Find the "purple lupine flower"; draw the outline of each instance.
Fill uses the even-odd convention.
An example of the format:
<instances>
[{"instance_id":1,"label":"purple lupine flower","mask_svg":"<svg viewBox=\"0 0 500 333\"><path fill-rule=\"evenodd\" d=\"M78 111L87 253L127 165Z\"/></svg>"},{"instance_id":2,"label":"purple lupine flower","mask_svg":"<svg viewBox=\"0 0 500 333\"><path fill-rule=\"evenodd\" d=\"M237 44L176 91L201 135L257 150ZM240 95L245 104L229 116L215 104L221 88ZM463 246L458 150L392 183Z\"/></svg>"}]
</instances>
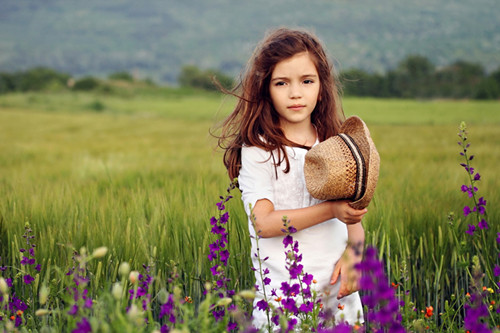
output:
<instances>
[{"instance_id":1,"label":"purple lupine flower","mask_svg":"<svg viewBox=\"0 0 500 333\"><path fill-rule=\"evenodd\" d=\"M479 229L487 229L489 228L488 224L486 220L482 219L478 224Z\"/></svg>"},{"instance_id":2,"label":"purple lupine flower","mask_svg":"<svg viewBox=\"0 0 500 333\"><path fill-rule=\"evenodd\" d=\"M256 306L259 310L263 311L267 310L269 306L267 302L263 299L258 302L257 302Z\"/></svg>"},{"instance_id":3,"label":"purple lupine flower","mask_svg":"<svg viewBox=\"0 0 500 333\"><path fill-rule=\"evenodd\" d=\"M77 325L76 329L72 330L72 333L87 333L92 332L92 329L90 324L88 320L84 317L81 321L77 323Z\"/></svg>"},{"instance_id":4,"label":"purple lupine flower","mask_svg":"<svg viewBox=\"0 0 500 333\"><path fill-rule=\"evenodd\" d=\"M500 267L497 263L494 267L494 276L496 277L500 276Z\"/></svg>"},{"instance_id":5,"label":"purple lupine flower","mask_svg":"<svg viewBox=\"0 0 500 333\"><path fill-rule=\"evenodd\" d=\"M476 229L477 228L473 225L469 224L468 226L468 230L465 232L468 234L472 236L473 236Z\"/></svg>"},{"instance_id":6,"label":"purple lupine flower","mask_svg":"<svg viewBox=\"0 0 500 333\"><path fill-rule=\"evenodd\" d=\"M479 181L481 177L479 173L476 173L474 177L474 181Z\"/></svg>"},{"instance_id":7,"label":"purple lupine flower","mask_svg":"<svg viewBox=\"0 0 500 333\"><path fill-rule=\"evenodd\" d=\"M24 274L23 280L25 284L30 284L35 280L31 275L27 274L25 276Z\"/></svg>"},{"instance_id":8,"label":"purple lupine flower","mask_svg":"<svg viewBox=\"0 0 500 333\"><path fill-rule=\"evenodd\" d=\"M471 212L471 210L469 206L465 206L463 209L463 213L465 217L469 215Z\"/></svg>"},{"instance_id":9,"label":"purple lupine flower","mask_svg":"<svg viewBox=\"0 0 500 333\"><path fill-rule=\"evenodd\" d=\"M299 310L304 313L308 313L312 312L314 307L314 303L310 301L306 301L308 302L302 304L299 306Z\"/></svg>"},{"instance_id":10,"label":"purple lupine flower","mask_svg":"<svg viewBox=\"0 0 500 333\"><path fill-rule=\"evenodd\" d=\"M284 247L287 247L293 243L293 237L290 235L286 235L283 240L283 243Z\"/></svg>"},{"instance_id":11,"label":"purple lupine flower","mask_svg":"<svg viewBox=\"0 0 500 333\"><path fill-rule=\"evenodd\" d=\"M355 267L363 273L360 282L360 287L365 293L362 297L362 301L368 308L367 316L368 322L372 322L375 326L375 329L384 330L390 329L390 332L403 332L405 331L401 323L401 316L399 310L399 302L395 296L394 289L389 286L384 270L383 263L378 260L377 255L377 250L373 247L368 247L365 252L365 258Z\"/></svg>"},{"instance_id":12,"label":"purple lupine flower","mask_svg":"<svg viewBox=\"0 0 500 333\"><path fill-rule=\"evenodd\" d=\"M74 316L78 313L78 309L79 309L77 304L73 304L68 312L69 315Z\"/></svg>"}]
</instances>

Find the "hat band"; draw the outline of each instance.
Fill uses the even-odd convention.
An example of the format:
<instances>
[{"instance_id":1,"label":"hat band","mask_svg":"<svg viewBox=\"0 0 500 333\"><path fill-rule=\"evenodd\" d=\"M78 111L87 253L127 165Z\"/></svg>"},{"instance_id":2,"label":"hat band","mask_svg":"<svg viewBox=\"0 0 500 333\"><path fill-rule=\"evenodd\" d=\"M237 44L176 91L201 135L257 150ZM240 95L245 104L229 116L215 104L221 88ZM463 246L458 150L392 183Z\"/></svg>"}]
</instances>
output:
<instances>
[{"instance_id":1,"label":"hat band","mask_svg":"<svg viewBox=\"0 0 500 333\"><path fill-rule=\"evenodd\" d=\"M359 148L353 139L348 135L344 133L340 133L339 135L343 140L347 146L350 150L353 156L356 163L357 168L356 172L355 193L353 201L357 201L363 196L365 191L366 167L364 159Z\"/></svg>"}]
</instances>

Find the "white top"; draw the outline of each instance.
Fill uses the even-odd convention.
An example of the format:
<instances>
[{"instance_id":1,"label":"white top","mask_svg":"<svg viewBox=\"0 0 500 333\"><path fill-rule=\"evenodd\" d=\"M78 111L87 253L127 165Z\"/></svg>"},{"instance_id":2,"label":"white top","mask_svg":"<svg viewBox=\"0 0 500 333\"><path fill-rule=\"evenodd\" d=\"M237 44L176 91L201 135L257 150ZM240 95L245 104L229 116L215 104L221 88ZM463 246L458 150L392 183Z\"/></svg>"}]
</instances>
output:
<instances>
[{"instance_id":1,"label":"white top","mask_svg":"<svg viewBox=\"0 0 500 333\"><path fill-rule=\"evenodd\" d=\"M308 207L322 202L312 197L306 189L303 168L307 149L292 147L285 147L290 163L290 169L287 174L282 171L287 167L284 160L278 169L276 178L274 162L269 152L257 147L243 147L241 153L242 165L238 179L246 214L250 214L250 204L253 208L259 199L267 199L273 203L275 210L294 209ZM353 325L359 319L362 323L362 305L357 292L338 300L336 298L340 284L340 277L335 285L329 285L335 264L344 252L347 242L347 226L338 219L332 219L293 234L293 238L298 241L299 251L303 256L301 263L304 267L304 272L312 274L317 283L312 285L321 295L323 305L332 310L338 320L342 318ZM271 279L271 285L265 286L268 298L273 287L280 296L281 282L289 282L289 274L285 267L285 250L282 242L284 236L268 238L259 238L260 258L270 257L267 261L263 262L263 269L268 268L271 274L265 275ZM265 312L255 309L253 313L255 326L260 327L268 322ZM259 291L254 301L254 305L263 298L260 274L256 271L255 276ZM259 265L258 260L254 255L257 251L255 239L251 237L252 247L251 255L254 268L258 269ZM250 234L255 236L255 231L249 218L249 226ZM343 310L338 309L339 304L344 306ZM277 153L273 154L277 163Z\"/></svg>"}]
</instances>

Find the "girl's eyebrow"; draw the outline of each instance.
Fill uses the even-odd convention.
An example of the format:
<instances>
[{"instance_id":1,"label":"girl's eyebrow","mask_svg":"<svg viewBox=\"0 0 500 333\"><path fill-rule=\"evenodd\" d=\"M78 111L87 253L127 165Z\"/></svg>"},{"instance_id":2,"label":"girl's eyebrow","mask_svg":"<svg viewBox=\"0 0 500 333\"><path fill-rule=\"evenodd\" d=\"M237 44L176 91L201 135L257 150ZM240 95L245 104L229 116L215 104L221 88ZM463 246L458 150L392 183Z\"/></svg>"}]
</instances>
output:
<instances>
[{"instance_id":1,"label":"girl's eyebrow","mask_svg":"<svg viewBox=\"0 0 500 333\"><path fill-rule=\"evenodd\" d=\"M315 74L305 74L300 77L301 79L310 78L316 78L319 76ZM271 78L271 81L282 80L289 80L289 77L283 76L279 76L281 77L277 77Z\"/></svg>"}]
</instances>

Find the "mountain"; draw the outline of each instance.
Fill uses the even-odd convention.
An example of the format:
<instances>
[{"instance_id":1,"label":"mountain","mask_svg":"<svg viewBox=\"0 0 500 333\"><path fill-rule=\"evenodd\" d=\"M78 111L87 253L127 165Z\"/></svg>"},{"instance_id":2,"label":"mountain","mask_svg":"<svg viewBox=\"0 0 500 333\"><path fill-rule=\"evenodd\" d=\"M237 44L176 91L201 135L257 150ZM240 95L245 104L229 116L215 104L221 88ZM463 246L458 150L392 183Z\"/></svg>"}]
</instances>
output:
<instances>
[{"instance_id":1,"label":"mountain","mask_svg":"<svg viewBox=\"0 0 500 333\"><path fill-rule=\"evenodd\" d=\"M0 0L0 71L14 71L42 65L77 75L103 75L124 70L161 82L175 82L181 67L186 64L193 64L205 69L212 67L237 76L256 44L270 28L279 26L304 27L315 32L326 45L332 58L336 59L341 69L359 68L374 72L381 72L394 67L408 54L419 54L427 57L437 66L447 65L459 59L482 64L488 72L500 67L500 7L497 0L235 0L84 0Z\"/></svg>"}]
</instances>

